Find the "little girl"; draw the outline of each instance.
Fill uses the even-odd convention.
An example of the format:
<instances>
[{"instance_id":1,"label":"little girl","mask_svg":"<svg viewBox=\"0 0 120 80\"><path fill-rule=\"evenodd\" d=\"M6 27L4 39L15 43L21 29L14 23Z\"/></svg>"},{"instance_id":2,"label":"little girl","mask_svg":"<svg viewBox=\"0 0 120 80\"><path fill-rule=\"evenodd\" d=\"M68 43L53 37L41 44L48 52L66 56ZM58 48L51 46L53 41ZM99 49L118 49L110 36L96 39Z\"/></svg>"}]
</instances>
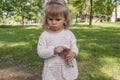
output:
<instances>
[{"instance_id":1,"label":"little girl","mask_svg":"<svg viewBox=\"0 0 120 80\"><path fill-rule=\"evenodd\" d=\"M73 80L77 79L78 75L78 70L76 61L76 57L78 53L78 49L76 45L76 39L74 35L68 28L71 22L71 18L70 15L69 10L66 3L65 2L61 2L58 0L51 0L47 2L44 7L44 15L45 13L43 27L44 30L42 34L40 35L37 48L38 55L45 60L44 62L44 66L42 76L42 80ZM70 49L70 51L68 55L64 56L62 56L64 48L65 49ZM72 61L73 65L73 67L69 66L67 63L67 61Z\"/></svg>"}]
</instances>

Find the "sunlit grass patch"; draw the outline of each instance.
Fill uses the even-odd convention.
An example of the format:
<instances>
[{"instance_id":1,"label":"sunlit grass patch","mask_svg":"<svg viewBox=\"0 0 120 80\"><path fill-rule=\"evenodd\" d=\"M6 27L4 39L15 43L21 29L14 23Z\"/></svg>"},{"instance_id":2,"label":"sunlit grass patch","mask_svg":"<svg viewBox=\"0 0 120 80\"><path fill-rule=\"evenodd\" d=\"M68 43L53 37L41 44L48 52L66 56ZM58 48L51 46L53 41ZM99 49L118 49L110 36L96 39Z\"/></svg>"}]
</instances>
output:
<instances>
[{"instance_id":1,"label":"sunlit grass patch","mask_svg":"<svg viewBox=\"0 0 120 80\"><path fill-rule=\"evenodd\" d=\"M105 73L110 76L117 80L119 80L120 78L120 62L119 58L107 57L105 58L103 58L105 62L105 64L101 69L102 72Z\"/></svg>"}]
</instances>

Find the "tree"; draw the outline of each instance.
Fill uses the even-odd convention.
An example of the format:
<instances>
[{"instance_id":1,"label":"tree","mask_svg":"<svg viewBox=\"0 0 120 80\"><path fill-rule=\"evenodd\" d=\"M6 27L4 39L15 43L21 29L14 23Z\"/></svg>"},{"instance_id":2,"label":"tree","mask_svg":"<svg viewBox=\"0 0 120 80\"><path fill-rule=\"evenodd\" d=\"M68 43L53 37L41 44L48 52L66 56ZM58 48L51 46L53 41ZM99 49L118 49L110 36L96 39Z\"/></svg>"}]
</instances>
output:
<instances>
[{"instance_id":1,"label":"tree","mask_svg":"<svg viewBox=\"0 0 120 80\"><path fill-rule=\"evenodd\" d=\"M3 18L4 15L8 17L7 18L10 16L15 16L15 19L18 15L20 17L21 15L21 21L22 23L25 18L30 19L34 19L32 18L36 19L40 16L37 14L40 14L43 9L42 10L43 0L1 0L0 3L1 1L0 10L0 16L2 16Z\"/></svg>"},{"instance_id":2,"label":"tree","mask_svg":"<svg viewBox=\"0 0 120 80\"><path fill-rule=\"evenodd\" d=\"M93 25L92 24L92 10L93 0L90 0L90 19L89 26Z\"/></svg>"},{"instance_id":3,"label":"tree","mask_svg":"<svg viewBox=\"0 0 120 80\"><path fill-rule=\"evenodd\" d=\"M115 23L117 20L117 0L114 0L115 4Z\"/></svg>"},{"instance_id":4,"label":"tree","mask_svg":"<svg viewBox=\"0 0 120 80\"><path fill-rule=\"evenodd\" d=\"M14 10L12 4L13 0L2 0L1 3L0 8L1 6L0 10L0 14L3 19L3 24L7 23L6 22L6 18L7 18L11 15Z\"/></svg>"},{"instance_id":5,"label":"tree","mask_svg":"<svg viewBox=\"0 0 120 80\"><path fill-rule=\"evenodd\" d=\"M99 1L101 0L97 0L94 2L93 9L93 15L98 16L101 20L102 23L103 19L106 21L110 21L110 18L112 14L114 6L112 3L112 0L103 0Z\"/></svg>"}]
</instances>

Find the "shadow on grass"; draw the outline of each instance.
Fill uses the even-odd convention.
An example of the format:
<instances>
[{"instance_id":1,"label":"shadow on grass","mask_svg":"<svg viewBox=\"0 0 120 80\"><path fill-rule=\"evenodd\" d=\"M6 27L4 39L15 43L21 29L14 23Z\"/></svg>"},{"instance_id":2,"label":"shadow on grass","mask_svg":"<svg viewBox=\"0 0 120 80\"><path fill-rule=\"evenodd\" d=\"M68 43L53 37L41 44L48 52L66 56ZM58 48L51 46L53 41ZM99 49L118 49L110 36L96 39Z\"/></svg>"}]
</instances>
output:
<instances>
[{"instance_id":1,"label":"shadow on grass","mask_svg":"<svg viewBox=\"0 0 120 80\"><path fill-rule=\"evenodd\" d=\"M1 54L0 61L0 80L2 79L5 80L40 80L41 78L41 73L43 64L43 60L39 58L36 52L36 44L33 45L32 43L32 46L24 45L25 46L20 46L8 47L4 46L0 47L0 56ZM35 41L34 43L36 43Z\"/></svg>"}]
</instances>

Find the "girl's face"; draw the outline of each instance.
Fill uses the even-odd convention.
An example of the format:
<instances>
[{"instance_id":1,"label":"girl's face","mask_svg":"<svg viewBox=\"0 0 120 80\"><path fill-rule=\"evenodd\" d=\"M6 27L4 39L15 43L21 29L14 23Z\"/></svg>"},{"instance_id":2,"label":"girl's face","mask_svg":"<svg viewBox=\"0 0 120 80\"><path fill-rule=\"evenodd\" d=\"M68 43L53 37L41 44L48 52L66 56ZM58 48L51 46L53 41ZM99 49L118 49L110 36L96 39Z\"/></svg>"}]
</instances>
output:
<instances>
[{"instance_id":1,"label":"girl's face","mask_svg":"<svg viewBox=\"0 0 120 80\"><path fill-rule=\"evenodd\" d=\"M58 31L63 29L64 26L63 26L65 22L65 20L64 16L58 16L56 17L48 17L47 20L48 25L50 30L54 31Z\"/></svg>"}]
</instances>

